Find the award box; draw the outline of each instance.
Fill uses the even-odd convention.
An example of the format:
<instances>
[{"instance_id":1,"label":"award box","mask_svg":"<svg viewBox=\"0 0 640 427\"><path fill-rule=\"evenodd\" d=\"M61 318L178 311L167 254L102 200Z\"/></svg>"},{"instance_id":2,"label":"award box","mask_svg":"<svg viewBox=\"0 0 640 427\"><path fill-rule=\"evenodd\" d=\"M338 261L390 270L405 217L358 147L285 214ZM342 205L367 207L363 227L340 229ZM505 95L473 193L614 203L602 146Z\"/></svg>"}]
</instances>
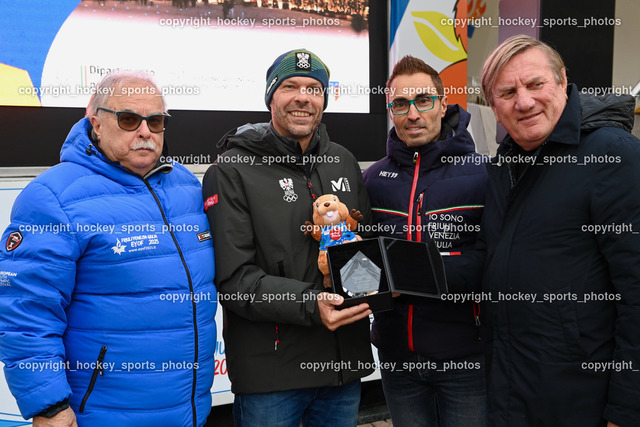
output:
<instances>
[{"instance_id":1,"label":"award box","mask_svg":"<svg viewBox=\"0 0 640 427\"><path fill-rule=\"evenodd\" d=\"M392 310L392 293L398 293L440 299L442 294L448 292L443 261L434 241L419 242L383 237L374 238L327 247L327 256L333 291L343 296L346 301L338 308L345 308L367 302L373 312Z\"/></svg>"}]
</instances>

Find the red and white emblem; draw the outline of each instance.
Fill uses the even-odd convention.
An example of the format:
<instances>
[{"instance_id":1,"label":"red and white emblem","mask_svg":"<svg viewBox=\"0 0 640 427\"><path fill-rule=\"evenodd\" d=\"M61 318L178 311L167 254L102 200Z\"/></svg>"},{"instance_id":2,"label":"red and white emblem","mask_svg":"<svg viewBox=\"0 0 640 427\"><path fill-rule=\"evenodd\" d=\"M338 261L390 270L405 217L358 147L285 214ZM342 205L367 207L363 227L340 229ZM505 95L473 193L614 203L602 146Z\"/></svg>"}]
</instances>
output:
<instances>
[{"instance_id":1,"label":"red and white emblem","mask_svg":"<svg viewBox=\"0 0 640 427\"><path fill-rule=\"evenodd\" d=\"M341 236L342 236L342 232L339 227L335 227L330 230L329 235L330 236L332 240L340 240Z\"/></svg>"},{"instance_id":2,"label":"red and white emblem","mask_svg":"<svg viewBox=\"0 0 640 427\"><path fill-rule=\"evenodd\" d=\"M21 243L23 241L23 237L21 233L18 231L16 231L11 233L8 237L6 244L6 250L8 251L12 251L16 249Z\"/></svg>"}]
</instances>

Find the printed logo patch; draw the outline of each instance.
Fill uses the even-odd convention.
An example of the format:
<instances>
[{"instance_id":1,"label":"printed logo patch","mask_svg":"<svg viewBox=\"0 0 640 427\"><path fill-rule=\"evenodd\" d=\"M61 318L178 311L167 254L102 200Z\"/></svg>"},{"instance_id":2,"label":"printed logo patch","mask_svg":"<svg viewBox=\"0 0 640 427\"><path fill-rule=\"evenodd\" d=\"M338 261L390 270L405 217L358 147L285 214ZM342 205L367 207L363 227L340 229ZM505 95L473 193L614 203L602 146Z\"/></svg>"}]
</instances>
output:
<instances>
[{"instance_id":1,"label":"printed logo patch","mask_svg":"<svg viewBox=\"0 0 640 427\"><path fill-rule=\"evenodd\" d=\"M199 241L199 242L203 242L209 240L213 239L212 238L210 231L206 231L204 232L196 234Z\"/></svg>"},{"instance_id":2,"label":"printed logo patch","mask_svg":"<svg viewBox=\"0 0 640 427\"><path fill-rule=\"evenodd\" d=\"M395 178L399 175L398 174L397 172L381 171L380 170L379 176L387 178Z\"/></svg>"},{"instance_id":3,"label":"printed logo patch","mask_svg":"<svg viewBox=\"0 0 640 427\"><path fill-rule=\"evenodd\" d=\"M116 246L113 246L112 249L114 252L114 254L118 254L121 255L125 250L127 246L128 245L122 245L121 241L118 238Z\"/></svg>"},{"instance_id":4,"label":"printed logo patch","mask_svg":"<svg viewBox=\"0 0 640 427\"><path fill-rule=\"evenodd\" d=\"M311 63L311 59L310 54L303 52L299 52L295 54L297 58L296 65L296 71L310 71L312 65Z\"/></svg>"},{"instance_id":5,"label":"printed logo patch","mask_svg":"<svg viewBox=\"0 0 640 427\"><path fill-rule=\"evenodd\" d=\"M10 287L11 285L10 277L16 277L18 273L6 271L0 271L0 286Z\"/></svg>"},{"instance_id":6,"label":"printed logo patch","mask_svg":"<svg viewBox=\"0 0 640 427\"><path fill-rule=\"evenodd\" d=\"M267 88L266 93L269 93L274 84L278 81L278 76L275 76L270 83Z\"/></svg>"},{"instance_id":7,"label":"printed logo patch","mask_svg":"<svg viewBox=\"0 0 640 427\"><path fill-rule=\"evenodd\" d=\"M21 232L17 231L15 231L10 234L7 239L6 246L6 250L10 252L14 250L22 243L23 239Z\"/></svg>"},{"instance_id":8,"label":"printed logo patch","mask_svg":"<svg viewBox=\"0 0 640 427\"><path fill-rule=\"evenodd\" d=\"M219 195L215 194L214 195L206 199L204 203L204 210L205 212L211 207L218 203L218 196Z\"/></svg>"},{"instance_id":9,"label":"printed logo patch","mask_svg":"<svg viewBox=\"0 0 640 427\"><path fill-rule=\"evenodd\" d=\"M160 243L159 238L157 234L145 234L139 235L118 238L116 240L116 245L111 248L114 252L114 254L120 255L124 253L130 253L144 251L155 250ZM167 229L166 231L171 229Z\"/></svg>"},{"instance_id":10,"label":"printed logo patch","mask_svg":"<svg viewBox=\"0 0 640 427\"><path fill-rule=\"evenodd\" d=\"M291 178L284 178L280 180L279 179L279 183L285 194L284 193L283 199L288 202L293 202L297 200L298 196L295 192L293 186L293 182Z\"/></svg>"},{"instance_id":11,"label":"printed logo patch","mask_svg":"<svg viewBox=\"0 0 640 427\"><path fill-rule=\"evenodd\" d=\"M336 228L331 229L329 234L332 240L340 240L342 233L339 227L334 227Z\"/></svg>"},{"instance_id":12,"label":"printed logo patch","mask_svg":"<svg viewBox=\"0 0 640 427\"><path fill-rule=\"evenodd\" d=\"M342 177L337 180L338 181L331 180L331 183L332 191L337 191L350 192L350 185L348 180L346 177Z\"/></svg>"}]
</instances>

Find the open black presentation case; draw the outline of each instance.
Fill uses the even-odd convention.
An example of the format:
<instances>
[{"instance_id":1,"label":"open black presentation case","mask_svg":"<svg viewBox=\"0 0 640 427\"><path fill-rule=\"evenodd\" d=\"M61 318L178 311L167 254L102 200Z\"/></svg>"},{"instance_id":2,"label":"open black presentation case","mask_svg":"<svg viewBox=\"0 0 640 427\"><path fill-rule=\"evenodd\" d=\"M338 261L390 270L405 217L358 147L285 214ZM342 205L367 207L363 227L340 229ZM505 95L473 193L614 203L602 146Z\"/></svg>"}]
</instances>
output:
<instances>
[{"instance_id":1,"label":"open black presentation case","mask_svg":"<svg viewBox=\"0 0 640 427\"><path fill-rule=\"evenodd\" d=\"M373 312L392 310L392 293L398 293L440 299L442 294L448 292L443 261L434 241L417 242L385 237L373 238L328 247L327 256L333 291L343 296L346 301L338 308L347 308L364 302L368 303Z\"/></svg>"}]
</instances>

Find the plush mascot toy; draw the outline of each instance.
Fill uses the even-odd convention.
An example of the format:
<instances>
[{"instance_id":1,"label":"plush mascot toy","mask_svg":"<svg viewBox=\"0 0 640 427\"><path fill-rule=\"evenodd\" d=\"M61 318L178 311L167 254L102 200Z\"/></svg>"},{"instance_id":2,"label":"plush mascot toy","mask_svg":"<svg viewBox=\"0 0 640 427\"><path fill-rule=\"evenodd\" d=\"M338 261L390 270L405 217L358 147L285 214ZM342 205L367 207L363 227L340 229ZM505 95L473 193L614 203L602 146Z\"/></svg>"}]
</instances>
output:
<instances>
[{"instance_id":1,"label":"plush mascot toy","mask_svg":"<svg viewBox=\"0 0 640 427\"><path fill-rule=\"evenodd\" d=\"M319 196L313 203L313 224L308 221L305 222L307 233L311 234L315 240L320 241L320 251L318 259L318 265L319 269L327 280L329 272L326 253L327 247L342 243L361 240L361 237L357 235L352 231L356 229L358 221L362 220L363 216L360 211L353 209L350 212L345 204L340 202L337 196L330 194ZM325 280L325 286L330 285L330 281Z\"/></svg>"}]
</instances>

